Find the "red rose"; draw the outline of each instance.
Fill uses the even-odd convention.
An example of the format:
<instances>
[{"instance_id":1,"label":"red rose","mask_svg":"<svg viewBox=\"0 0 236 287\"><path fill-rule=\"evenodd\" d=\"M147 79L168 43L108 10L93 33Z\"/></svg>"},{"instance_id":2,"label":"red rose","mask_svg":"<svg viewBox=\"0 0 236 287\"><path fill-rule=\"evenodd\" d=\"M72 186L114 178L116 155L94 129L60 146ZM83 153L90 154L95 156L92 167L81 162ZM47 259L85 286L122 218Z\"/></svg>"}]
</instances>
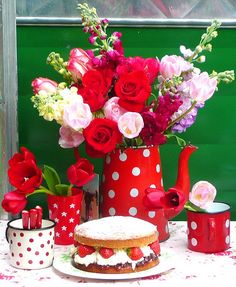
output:
<instances>
[{"instance_id":1,"label":"red rose","mask_svg":"<svg viewBox=\"0 0 236 287\"><path fill-rule=\"evenodd\" d=\"M111 120L102 118L97 118L92 121L88 127L84 129L83 134L85 138L86 144L86 150L89 156L96 157L103 157L105 154L110 152L115 149L116 145L121 142L122 138L122 136L118 129L118 127L117 123Z\"/></svg>"},{"instance_id":2,"label":"red rose","mask_svg":"<svg viewBox=\"0 0 236 287\"><path fill-rule=\"evenodd\" d=\"M14 154L12 158L8 161L9 167L10 167L17 164L17 163L22 162L28 160L33 160L35 163L36 161L34 154L30 152L27 148L23 147L21 147L20 150L22 152L16 153Z\"/></svg>"},{"instance_id":3,"label":"red rose","mask_svg":"<svg viewBox=\"0 0 236 287\"><path fill-rule=\"evenodd\" d=\"M29 160L21 162L20 162L13 166L8 169L8 174L9 182L21 192L25 194L27 194L32 193L35 189L39 187L42 181L42 173L41 169L38 168L36 164L33 160Z\"/></svg>"},{"instance_id":4,"label":"red rose","mask_svg":"<svg viewBox=\"0 0 236 287\"><path fill-rule=\"evenodd\" d=\"M94 167L88 160L84 158L80 158L77 162L69 167L67 171L67 176L70 183L74 185L81 186L82 186L86 184L91 180L93 179L95 175L94 171Z\"/></svg>"},{"instance_id":5,"label":"red rose","mask_svg":"<svg viewBox=\"0 0 236 287\"><path fill-rule=\"evenodd\" d=\"M138 112L142 111L145 105L145 103L151 93L151 87L148 79L144 71L134 71L134 72L123 74L118 80L115 85L115 92L116 94L119 98L118 104L122 107L129 111Z\"/></svg>"},{"instance_id":6,"label":"red rose","mask_svg":"<svg viewBox=\"0 0 236 287\"><path fill-rule=\"evenodd\" d=\"M77 86L78 90L78 94L79 94L83 97L84 103L86 103L89 105L92 112L96 111L102 108L104 105L106 101L108 96L107 96L109 89L110 91L113 75L114 74L112 70L108 68L103 68L105 69L94 70L90 70L84 74L83 78L82 79L82 86Z\"/></svg>"},{"instance_id":7,"label":"red rose","mask_svg":"<svg viewBox=\"0 0 236 287\"><path fill-rule=\"evenodd\" d=\"M24 194L21 193L17 190L13 191L12 191L5 194L4 197L2 201L2 208L7 212L9 212L15 215L22 211L25 207L27 203L27 200Z\"/></svg>"}]
</instances>

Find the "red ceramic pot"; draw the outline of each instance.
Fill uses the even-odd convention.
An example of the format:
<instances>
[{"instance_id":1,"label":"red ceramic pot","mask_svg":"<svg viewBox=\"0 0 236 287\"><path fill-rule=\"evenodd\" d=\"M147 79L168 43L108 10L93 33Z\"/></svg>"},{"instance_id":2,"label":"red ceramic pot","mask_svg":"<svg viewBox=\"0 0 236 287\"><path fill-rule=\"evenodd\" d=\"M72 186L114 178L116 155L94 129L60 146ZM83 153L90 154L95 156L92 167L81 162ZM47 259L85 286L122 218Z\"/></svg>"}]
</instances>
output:
<instances>
[{"instance_id":1,"label":"red ceramic pot","mask_svg":"<svg viewBox=\"0 0 236 287\"><path fill-rule=\"evenodd\" d=\"M194 251L208 253L212 253L221 252L227 250L230 246L230 206L224 203L214 202L211 207L207 212L201 212L187 211L188 237L188 248Z\"/></svg>"},{"instance_id":2,"label":"red ceramic pot","mask_svg":"<svg viewBox=\"0 0 236 287\"><path fill-rule=\"evenodd\" d=\"M49 218L56 222L55 231L55 244L62 245L69 245L74 243L74 229L76 225L80 223L80 213L83 194L83 191L79 189L75 189L72 196L60 196L48 195L47 199L48 203L49 214Z\"/></svg>"}]
</instances>

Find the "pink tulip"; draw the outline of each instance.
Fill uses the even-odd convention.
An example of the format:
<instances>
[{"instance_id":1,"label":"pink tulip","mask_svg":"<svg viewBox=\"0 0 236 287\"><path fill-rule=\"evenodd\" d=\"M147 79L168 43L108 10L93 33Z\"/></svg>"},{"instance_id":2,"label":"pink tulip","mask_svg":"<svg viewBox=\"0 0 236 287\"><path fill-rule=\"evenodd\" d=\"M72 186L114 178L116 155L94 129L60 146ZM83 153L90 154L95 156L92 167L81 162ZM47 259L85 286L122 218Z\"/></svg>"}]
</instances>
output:
<instances>
[{"instance_id":1,"label":"pink tulip","mask_svg":"<svg viewBox=\"0 0 236 287\"><path fill-rule=\"evenodd\" d=\"M63 119L64 125L68 126L72 129L76 131L80 131L82 129L86 128L90 123L93 117L92 113L90 109L89 105L84 103L79 100L75 100L72 102L64 108L64 112Z\"/></svg>"},{"instance_id":2,"label":"pink tulip","mask_svg":"<svg viewBox=\"0 0 236 287\"><path fill-rule=\"evenodd\" d=\"M109 119L113 120L113 121L117 122L120 117L121 116L125 113L127 112L124 108L120 107L118 103L119 98L117 97L112 97L105 103L104 108L104 113L106 118Z\"/></svg>"},{"instance_id":3,"label":"pink tulip","mask_svg":"<svg viewBox=\"0 0 236 287\"><path fill-rule=\"evenodd\" d=\"M191 98L199 103L203 103L210 98L211 98L215 91L217 86L217 79L215 78L210 78L207 72L202 72L204 73L194 75L187 83L187 84L189 88L189 94Z\"/></svg>"},{"instance_id":4,"label":"pink tulip","mask_svg":"<svg viewBox=\"0 0 236 287\"><path fill-rule=\"evenodd\" d=\"M217 192L215 187L210 183L206 181L199 181L193 185L191 192L189 196L189 200L195 205L203 209L206 209L211 205L215 198Z\"/></svg>"},{"instance_id":5,"label":"pink tulip","mask_svg":"<svg viewBox=\"0 0 236 287\"><path fill-rule=\"evenodd\" d=\"M68 63L67 68L71 73L74 82L78 82L82 77L91 67L90 63L91 59L87 53L84 50L78 48L71 50L70 55L70 57Z\"/></svg>"},{"instance_id":6,"label":"pink tulip","mask_svg":"<svg viewBox=\"0 0 236 287\"><path fill-rule=\"evenodd\" d=\"M54 81L51 80L47 78L40 77L38 78L37 78L32 81L32 85L34 94L38 94L41 91L45 91L47 93L52 94L56 92L58 84Z\"/></svg>"},{"instance_id":7,"label":"pink tulip","mask_svg":"<svg viewBox=\"0 0 236 287\"><path fill-rule=\"evenodd\" d=\"M68 127L62 126L59 131L60 135L59 144L62 148L69 148L78 147L84 140L84 139L83 135L79 132L73 130Z\"/></svg>"},{"instance_id":8,"label":"pink tulip","mask_svg":"<svg viewBox=\"0 0 236 287\"><path fill-rule=\"evenodd\" d=\"M139 113L135 112L127 112L121 116L118 120L118 127L120 132L127 138L133 138L137 137L140 133L144 126L143 118L142 117Z\"/></svg>"},{"instance_id":9,"label":"pink tulip","mask_svg":"<svg viewBox=\"0 0 236 287\"><path fill-rule=\"evenodd\" d=\"M174 55L169 56L168 54L161 59L160 66L160 74L165 78L171 78L174 76L180 76L182 72L190 70L192 67L192 66L189 62L185 61L182 57Z\"/></svg>"}]
</instances>

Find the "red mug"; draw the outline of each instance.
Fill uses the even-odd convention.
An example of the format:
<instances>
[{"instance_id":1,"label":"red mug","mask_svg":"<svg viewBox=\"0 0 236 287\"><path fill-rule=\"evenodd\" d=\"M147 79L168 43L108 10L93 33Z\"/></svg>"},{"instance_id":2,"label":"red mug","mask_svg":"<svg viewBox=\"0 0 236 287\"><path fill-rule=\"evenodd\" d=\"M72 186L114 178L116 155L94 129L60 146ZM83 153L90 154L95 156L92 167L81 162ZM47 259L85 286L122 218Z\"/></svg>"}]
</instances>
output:
<instances>
[{"instance_id":1,"label":"red mug","mask_svg":"<svg viewBox=\"0 0 236 287\"><path fill-rule=\"evenodd\" d=\"M227 204L219 202L213 202L210 208L205 212L196 212L187 210L188 239L188 249L198 252L211 253L221 252L227 250L230 246L230 206Z\"/></svg>"}]
</instances>

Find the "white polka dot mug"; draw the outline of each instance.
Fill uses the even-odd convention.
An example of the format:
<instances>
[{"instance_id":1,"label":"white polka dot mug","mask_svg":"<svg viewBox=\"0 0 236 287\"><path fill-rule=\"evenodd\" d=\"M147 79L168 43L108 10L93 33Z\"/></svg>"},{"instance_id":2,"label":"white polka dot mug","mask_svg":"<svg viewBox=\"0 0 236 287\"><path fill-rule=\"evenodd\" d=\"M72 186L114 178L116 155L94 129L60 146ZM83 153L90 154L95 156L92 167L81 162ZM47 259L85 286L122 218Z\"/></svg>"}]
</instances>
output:
<instances>
[{"instance_id":1,"label":"white polka dot mug","mask_svg":"<svg viewBox=\"0 0 236 287\"><path fill-rule=\"evenodd\" d=\"M207 212L196 212L187 210L188 239L188 248L194 251L208 253L212 253L221 252L227 250L230 246L230 206L227 204L219 202L214 202L208 210L207 208Z\"/></svg>"},{"instance_id":2,"label":"white polka dot mug","mask_svg":"<svg viewBox=\"0 0 236 287\"><path fill-rule=\"evenodd\" d=\"M10 253L10 265L17 268L24 269L40 269L45 268L51 266L53 261L54 255L54 230L55 222L51 220L43 220L41 229L23 229L22 224L22 219L14 219L16 220L9 221L7 226L6 233L6 238L9 243Z\"/></svg>"}]
</instances>

